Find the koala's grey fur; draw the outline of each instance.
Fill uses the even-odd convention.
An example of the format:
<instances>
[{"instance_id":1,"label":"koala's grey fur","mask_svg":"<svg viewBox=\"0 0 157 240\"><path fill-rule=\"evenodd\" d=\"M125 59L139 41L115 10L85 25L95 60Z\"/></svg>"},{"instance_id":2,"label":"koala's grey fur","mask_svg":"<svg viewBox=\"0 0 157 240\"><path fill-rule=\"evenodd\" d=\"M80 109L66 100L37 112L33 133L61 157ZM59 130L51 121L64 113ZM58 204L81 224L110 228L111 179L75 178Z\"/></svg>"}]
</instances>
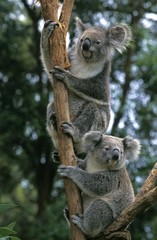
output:
<instances>
[{"instance_id":1,"label":"koala's grey fur","mask_svg":"<svg viewBox=\"0 0 157 240\"><path fill-rule=\"evenodd\" d=\"M134 193L130 179L125 166L125 160L133 160L137 158L140 151L140 144L138 140L128 136L124 138L120 138L103 134L98 131L92 131L84 135L83 141L84 151L87 152L86 158L81 163L81 167L67 166L61 165L58 170L60 174L73 180L82 191L83 205L83 215L71 215L73 223L77 225L87 236L94 237L107 227L113 220L118 215L130 204L134 201Z\"/></svg>"},{"instance_id":2,"label":"koala's grey fur","mask_svg":"<svg viewBox=\"0 0 157 240\"><path fill-rule=\"evenodd\" d=\"M116 49L121 53L129 43L132 37L130 28L124 24L118 24L107 29L100 27L90 27L82 23L80 19L76 19L77 30L79 33L78 38L76 38L72 47L69 51L69 57L71 65L69 72L59 67L55 67L51 69L50 53L49 46L49 38L57 24L49 20L45 24L41 36L41 58L46 71L52 80L52 75L57 79L64 82L68 89L70 118L73 125L73 129L75 130L75 136L77 133L77 140L74 145L75 153L80 153L80 143L83 135L87 132L93 130L106 131L110 120L110 96L109 77L111 69L111 61ZM57 149L57 140L54 105L50 103L47 110L47 129Z\"/></svg>"}]
</instances>

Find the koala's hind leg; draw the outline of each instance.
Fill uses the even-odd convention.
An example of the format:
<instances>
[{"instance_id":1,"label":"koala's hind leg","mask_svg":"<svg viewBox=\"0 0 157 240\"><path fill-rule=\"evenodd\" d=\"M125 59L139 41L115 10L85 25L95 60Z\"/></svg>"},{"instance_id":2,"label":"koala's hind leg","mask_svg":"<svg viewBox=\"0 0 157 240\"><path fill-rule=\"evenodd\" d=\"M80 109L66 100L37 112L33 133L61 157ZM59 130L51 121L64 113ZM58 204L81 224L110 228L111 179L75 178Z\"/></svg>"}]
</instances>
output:
<instances>
[{"instance_id":1,"label":"koala's hind leg","mask_svg":"<svg viewBox=\"0 0 157 240\"><path fill-rule=\"evenodd\" d=\"M101 109L100 109L93 103L87 103L86 105L85 103L80 111L80 113L72 122L66 122L62 124L63 132L71 136L73 140L75 152L76 154L83 153L84 151L84 147L82 144L82 139L84 135L85 134L91 130L100 131L104 130L105 125L104 122L104 118L102 114L101 113Z\"/></svg>"},{"instance_id":2,"label":"koala's hind leg","mask_svg":"<svg viewBox=\"0 0 157 240\"><path fill-rule=\"evenodd\" d=\"M101 200L95 200L85 212L82 218L76 215L73 215L72 218L72 222L78 226L85 234L86 235L90 237L94 237L96 236L106 228L113 220L113 212L111 208L105 201Z\"/></svg>"}]
</instances>

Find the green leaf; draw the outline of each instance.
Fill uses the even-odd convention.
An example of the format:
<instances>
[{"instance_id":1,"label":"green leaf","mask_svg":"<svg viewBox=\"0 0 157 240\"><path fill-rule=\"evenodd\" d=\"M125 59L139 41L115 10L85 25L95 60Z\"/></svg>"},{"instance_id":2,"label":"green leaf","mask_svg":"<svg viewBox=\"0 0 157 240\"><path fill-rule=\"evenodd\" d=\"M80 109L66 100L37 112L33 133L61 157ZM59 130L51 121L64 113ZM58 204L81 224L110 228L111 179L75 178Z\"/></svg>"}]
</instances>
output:
<instances>
[{"instance_id":1,"label":"green leaf","mask_svg":"<svg viewBox=\"0 0 157 240\"><path fill-rule=\"evenodd\" d=\"M6 236L10 235L14 234L13 235L17 233L13 230L9 228L5 227L0 227L0 233L2 236Z\"/></svg>"},{"instance_id":2,"label":"green leaf","mask_svg":"<svg viewBox=\"0 0 157 240\"><path fill-rule=\"evenodd\" d=\"M11 236L1 237L0 235L0 240L22 240L17 237Z\"/></svg>"},{"instance_id":3,"label":"green leaf","mask_svg":"<svg viewBox=\"0 0 157 240\"><path fill-rule=\"evenodd\" d=\"M13 222L6 226L7 228L13 230L14 226L15 226L16 222Z\"/></svg>"},{"instance_id":4,"label":"green leaf","mask_svg":"<svg viewBox=\"0 0 157 240\"><path fill-rule=\"evenodd\" d=\"M18 206L14 204L0 204L0 213L1 213L7 210L13 208Z\"/></svg>"}]
</instances>

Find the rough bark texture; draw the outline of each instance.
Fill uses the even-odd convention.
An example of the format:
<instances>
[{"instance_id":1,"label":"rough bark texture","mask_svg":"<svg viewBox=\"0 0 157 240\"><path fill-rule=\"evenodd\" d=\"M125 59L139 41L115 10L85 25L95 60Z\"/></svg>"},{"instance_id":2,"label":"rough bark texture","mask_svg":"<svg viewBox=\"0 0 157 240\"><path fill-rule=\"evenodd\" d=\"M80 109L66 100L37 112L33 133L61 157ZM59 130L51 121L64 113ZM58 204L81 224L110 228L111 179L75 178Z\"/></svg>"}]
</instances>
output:
<instances>
[{"instance_id":1,"label":"rough bark texture","mask_svg":"<svg viewBox=\"0 0 157 240\"><path fill-rule=\"evenodd\" d=\"M50 39L50 48L51 52L52 66L60 66L67 69L70 65L67 57L66 50L66 34L68 27L69 23L74 0L64 0L60 17L58 20L58 14L59 2L56 0L40 0L43 14L44 20L50 19L56 22L59 22L59 27L55 29L55 30ZM57 121L58 129L59 149L58 150L61 162L66 165L75 165L75 157L72 143L71 138L62 133L60 126L62 122L70 120L69 116L68 103L68 96L67 91L65 87L61 82L54 79L53 86L55 102L54 101ZM80 195L79 191L75 184L69 179L65 179L64 182L68 208L70 217L72 214L81 213L82 211L81 204ZM86 240L83 234L75 225L71 223L71 240Z\"/></svg>"}]
</instances>

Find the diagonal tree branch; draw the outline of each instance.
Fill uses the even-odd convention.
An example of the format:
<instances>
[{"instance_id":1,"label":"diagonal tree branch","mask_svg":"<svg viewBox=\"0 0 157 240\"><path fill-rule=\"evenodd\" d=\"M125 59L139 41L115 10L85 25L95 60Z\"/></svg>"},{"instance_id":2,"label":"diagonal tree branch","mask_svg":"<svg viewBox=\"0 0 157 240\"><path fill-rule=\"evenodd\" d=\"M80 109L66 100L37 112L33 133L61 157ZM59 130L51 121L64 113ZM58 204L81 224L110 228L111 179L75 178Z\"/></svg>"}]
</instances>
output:
<instances>
[{"instance_id":1,"label":"diagonal tree branch","mask_svg":"<svg viewBox=\"0 0 157 240\"><path fill-rule=\"evenodd\" d=\"M148 192L154 187L156 182L157 182L157 163L156 163L153 168L149 175L145 181L142 187L139 192L136 196L136 199L140 197L141 196L142 196Z\"/></svg>"}]
</instances>

